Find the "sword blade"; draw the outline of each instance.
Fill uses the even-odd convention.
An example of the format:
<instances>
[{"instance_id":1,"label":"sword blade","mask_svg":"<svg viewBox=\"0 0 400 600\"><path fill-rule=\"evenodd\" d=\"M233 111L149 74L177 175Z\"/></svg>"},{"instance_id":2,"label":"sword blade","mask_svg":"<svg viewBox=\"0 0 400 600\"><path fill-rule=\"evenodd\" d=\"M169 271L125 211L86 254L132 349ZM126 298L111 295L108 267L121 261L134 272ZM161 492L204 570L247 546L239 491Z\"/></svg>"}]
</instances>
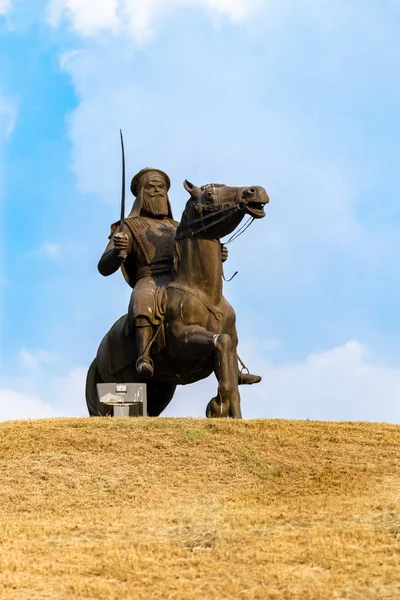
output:
<instances>
[{"instance_id":1,"label":"sword blade","mask_svg":"<svg viewBox=\"0 0 400 600\"><path fill-rule=\"evenodd\" d=\"M119 230L120 233L123 233L124 229L125 213L125 194L126 196L125 189L125 156L124 143L122 131L120 128L121 147L122 153L122 184L121 207L121 214ZM126 259L127 255L126 251L122 250L119 253L119 258L123 263Z\"/></svg>"},{"instance_id":2,"label":"sword blade","mask_svg":"<svg viewBox=\"0 0 400 600\"><path fill-rule=\"evenodd\" d=\"M120 227L118 231L123 232L124 227L125 209L125 160L124 141L122 131L120 128L121 149L122 151L122 185L121 208L121 212Z\"/></svg>"}]
</instances>

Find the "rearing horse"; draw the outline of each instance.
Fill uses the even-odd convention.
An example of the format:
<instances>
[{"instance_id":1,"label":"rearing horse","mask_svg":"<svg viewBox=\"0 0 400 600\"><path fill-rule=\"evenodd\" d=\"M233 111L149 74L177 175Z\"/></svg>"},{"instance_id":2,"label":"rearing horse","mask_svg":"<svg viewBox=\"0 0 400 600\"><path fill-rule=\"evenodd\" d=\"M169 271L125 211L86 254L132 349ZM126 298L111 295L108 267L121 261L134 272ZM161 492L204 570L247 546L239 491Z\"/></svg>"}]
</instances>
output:
<instances>
[{"instance_id":1,"label":"rearing horse","mask_svg":"<svg viewBox=\"0 0 400 600\"><path fill-rule=\"evenodd\" d=\"M183 185L190 195L176 234L176 250L173 273L160 301L164 315L163 325L156 331L152 348L152 357L154 361L154 375L146 380L148 409L149 416L158 416L170 402L178 384L187 384L206 378L214 371L218 381L217 395L208 403L206 414L210 417L223 417L242 418L238 385L238 371L236 319L234 309L223 296L222 283L221 238L234 232L246 214L255 220L265 217L264 206L270 201L263 187L231 187L212 183L199 188L186 180ZM106 408L99 403L96 384L103 382L138 382L135 366L137 356L134 336L126 334L126 314L112 326L101 342L97 355L89 369L86 384L86 398L90 416L104 415Z\"/></svg>"}]
</instances>

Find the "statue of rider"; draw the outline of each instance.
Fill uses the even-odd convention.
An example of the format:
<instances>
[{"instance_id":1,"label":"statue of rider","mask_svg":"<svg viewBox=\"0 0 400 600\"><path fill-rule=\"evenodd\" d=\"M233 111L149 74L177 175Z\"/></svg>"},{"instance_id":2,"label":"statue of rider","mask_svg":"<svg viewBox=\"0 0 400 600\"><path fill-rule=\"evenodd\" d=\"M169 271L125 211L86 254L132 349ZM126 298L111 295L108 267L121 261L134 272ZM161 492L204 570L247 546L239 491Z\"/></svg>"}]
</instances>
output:
<instances>
[{"instance_id":1,"label":"statue of rider","mask_svg":"<svg viewBox=\"0 0 400 600\"><path fill-rule=\"evenodd\" d=\"M170 180L167 174L158 169L148 167L143 169L133 177L130 188L135 200L130 213L125 218L123 232L119 231L119 221L112 225L108 244L98 264L98 271L106 277L121 268L125 279L133 289L129 306L127 323L128 335L135 332L138 358L136 364L137 374L144 376L153 376L154 366L150 354L150 349L155 329L162 321L163 317L159 302L161 290L167 286L171 278L175 248L175 234L179 223L174 220L168 194L170 187ZM262 378L248 373L239 373L239 384L257 383ZM227 249L222 247L222 261L227 259ZM127 255L125 261L120 258L121 254Z\"/></svg>"},{"instance_id":2,"label":"statue of rider","mask_svg":"<svg viewBox=\"0 0 400 600\"><path fill-rule=\"evenodd\" d=\"M118 232L120 222L112 224L111 229L110 240L99 262L98 268L101 274L107 276L117 271L120 266L126 280L133 289L128 312L128 328L131 332L135 331L138 357L136 365L138 375L152 376L154 371L153 361L150 356L150 346L155 327L161 323L162 317L157 303L159 290L167 285L170 279L175 245L175 234L179 223L173 219L168 193L170 182L168 175L161 170L148 167L140 171L132 179L131 190L136 199L130 213L125 219L123 232ZM126 253L127 257L123 263L119 257L120 253Z\"/></svg>"}]
</instances>

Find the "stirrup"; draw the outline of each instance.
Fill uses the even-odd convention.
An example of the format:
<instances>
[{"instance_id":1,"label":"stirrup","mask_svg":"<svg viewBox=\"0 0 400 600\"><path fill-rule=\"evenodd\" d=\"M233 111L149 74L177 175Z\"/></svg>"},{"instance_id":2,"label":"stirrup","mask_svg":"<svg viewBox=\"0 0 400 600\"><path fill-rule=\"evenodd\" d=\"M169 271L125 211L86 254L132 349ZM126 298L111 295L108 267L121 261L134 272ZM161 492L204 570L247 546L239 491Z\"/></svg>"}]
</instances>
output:
<instances>
[{"instance_id":1,"label":"stirrup","mask_svg":"<svg viewBox=\"0 0 400 600\"><path fill-rule=\"evenodd\" d=\"M153 375L154 371L154 363L152 359L148 356L144 355L141 355L137 360L135 365L136 371L139 374L149 375Z\"/></svg>"}]
</instances>

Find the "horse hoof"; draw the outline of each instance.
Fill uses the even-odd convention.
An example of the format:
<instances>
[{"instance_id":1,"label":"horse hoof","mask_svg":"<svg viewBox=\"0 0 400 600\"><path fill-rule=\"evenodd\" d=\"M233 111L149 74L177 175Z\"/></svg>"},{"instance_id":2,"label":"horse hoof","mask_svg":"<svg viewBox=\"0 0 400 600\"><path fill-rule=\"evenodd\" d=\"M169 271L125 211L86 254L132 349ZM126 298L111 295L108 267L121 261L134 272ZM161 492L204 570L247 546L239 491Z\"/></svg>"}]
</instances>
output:
<instances>
[{"instance_id":1,"label":"horse hoof","mask_svg":"<svg viewBox=\"0 0 400 600\"><path fill-rule=\"evenodd\" d=\"M222 403L217 401L217 398L213 398L208 404L206 410L206 418L225 418L229 416L229 408L227 403Z\"/></svg>"}]
</instances>

